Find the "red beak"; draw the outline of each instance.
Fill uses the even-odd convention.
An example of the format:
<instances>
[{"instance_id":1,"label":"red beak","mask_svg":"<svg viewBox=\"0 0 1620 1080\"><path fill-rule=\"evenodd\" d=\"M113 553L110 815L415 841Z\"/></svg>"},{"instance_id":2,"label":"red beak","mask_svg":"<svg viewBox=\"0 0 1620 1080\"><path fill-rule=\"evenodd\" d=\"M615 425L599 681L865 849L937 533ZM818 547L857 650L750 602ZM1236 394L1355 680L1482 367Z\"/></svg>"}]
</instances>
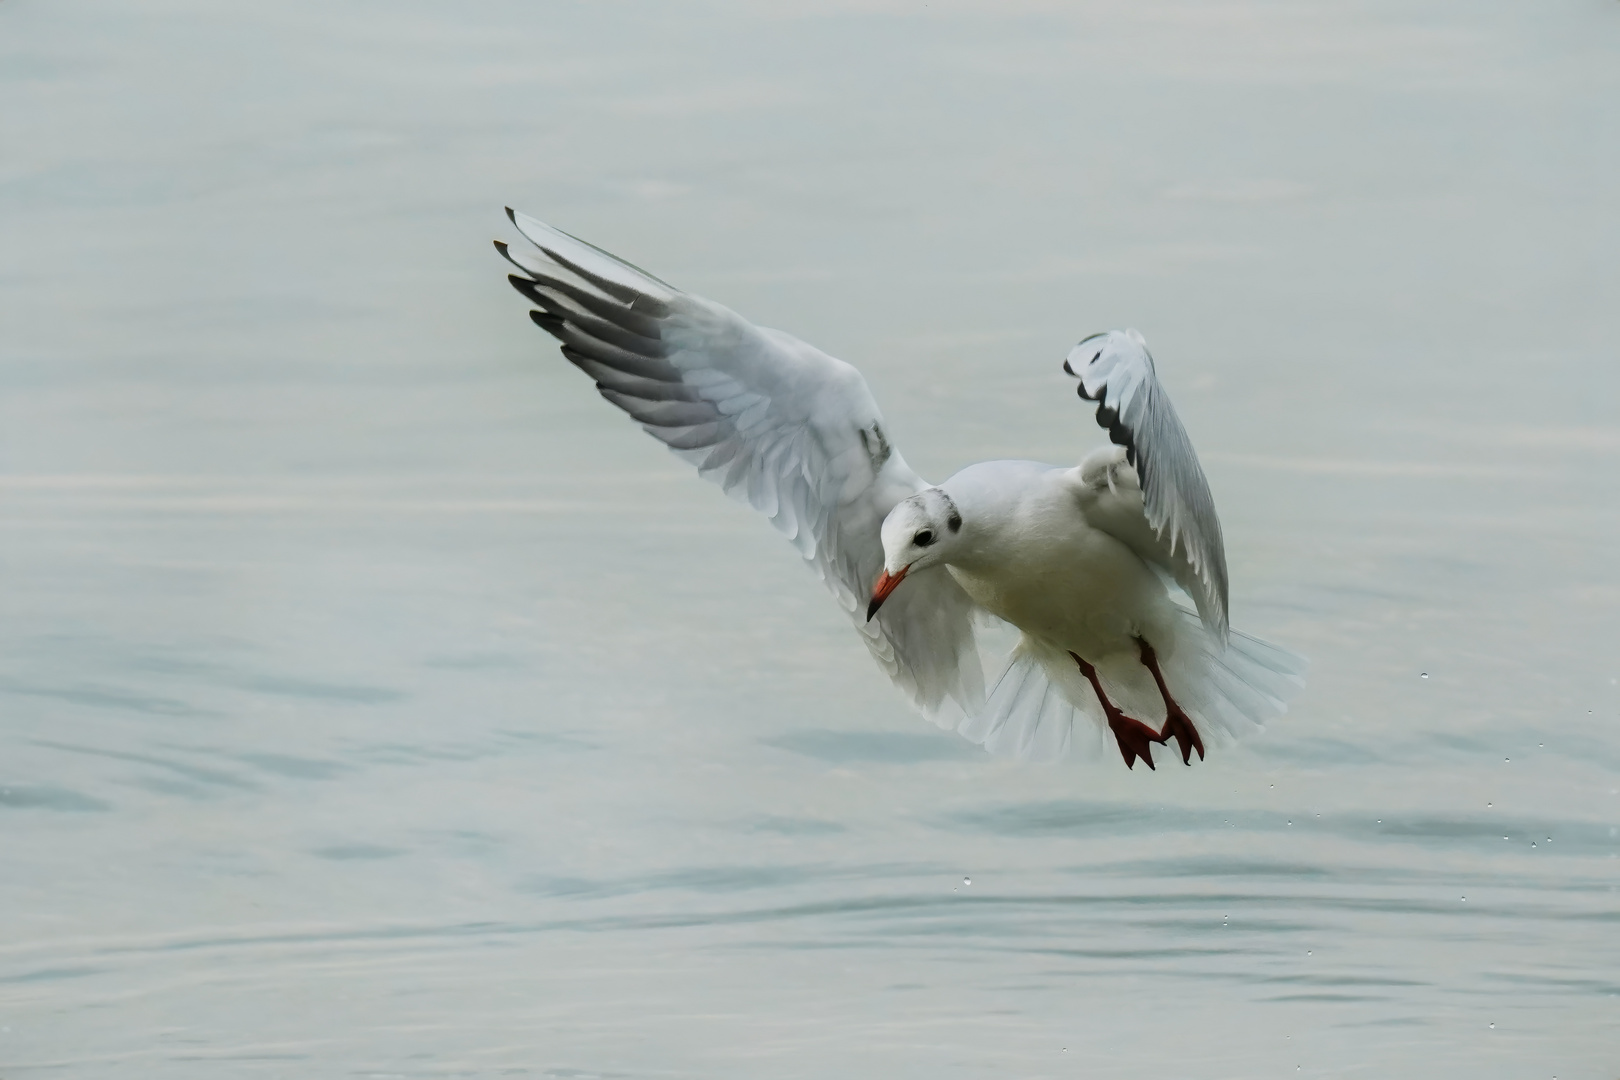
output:
<instances>
[{"instance_id":1,"label":"red beak","mask_svg":"<svg viewBox=\"0 0 1620 1080\"><path fill-rule=\"evenodd\" d=\"M898 574L891 576L886 570L882 572L874 586L872 597L867 610L867 621L871 620L888 597L906 576L909 567L904 567Z\"/></svg>"}]
</instances>

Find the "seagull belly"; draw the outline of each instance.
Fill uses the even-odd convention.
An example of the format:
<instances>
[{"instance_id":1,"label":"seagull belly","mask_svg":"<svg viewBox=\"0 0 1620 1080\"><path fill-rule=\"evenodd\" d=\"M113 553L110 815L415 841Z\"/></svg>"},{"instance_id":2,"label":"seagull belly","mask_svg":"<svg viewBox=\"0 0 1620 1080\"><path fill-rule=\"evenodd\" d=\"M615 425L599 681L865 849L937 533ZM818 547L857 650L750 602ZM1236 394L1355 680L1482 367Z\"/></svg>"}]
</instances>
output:
<instances>
[{"instance_id":1,"label":"seagull belly","mask_svg":"<svg viewBox=\"0 0 1620 1080\"><path fill-rule=\"evenodd\" d=\"M1139 635L1166 652L1174 650L1176 610L1162 581L1134 552L1113 537L1082 523L1062 530L1026 530L992 557L966 566L950 565L950 571L976 603L1033 637L1095 663L1121 652L1136 656Z\"/></svg>"}]
</instances>

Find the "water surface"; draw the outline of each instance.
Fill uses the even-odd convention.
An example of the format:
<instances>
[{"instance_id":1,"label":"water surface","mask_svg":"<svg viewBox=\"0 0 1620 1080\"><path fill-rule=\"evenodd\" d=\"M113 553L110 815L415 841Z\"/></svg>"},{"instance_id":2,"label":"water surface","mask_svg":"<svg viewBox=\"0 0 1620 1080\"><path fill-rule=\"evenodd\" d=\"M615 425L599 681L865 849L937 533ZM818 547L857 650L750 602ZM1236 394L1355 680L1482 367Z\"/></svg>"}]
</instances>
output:
<instances>
[{"instance_id":1,"label":"water surface","mask_svg":"<svg viewBox=\"0 0 1620 1080\"><path fill-rule=\"evenodd\" d=\"M1614 1077L1620 1068L1620 585L1612 560L1620 524L1618 7L1612 3L1014 3L275 5L8 0L0 15L0 925L0 1074L26 1076L1040 1077ZM1235 624L1311 656L1311 687L1284 721L1196 767L1131 773L1109 760L1036 768L994 761L912 716L785 543L624 422L529 324L491 248L510 202L863 368L910 463L933 480L988 456L1075 461L1102 438L1057 367L1073 340L1112 325L1142 328L1209 471L1227 534Z\"/></svg>"}]
</instances>

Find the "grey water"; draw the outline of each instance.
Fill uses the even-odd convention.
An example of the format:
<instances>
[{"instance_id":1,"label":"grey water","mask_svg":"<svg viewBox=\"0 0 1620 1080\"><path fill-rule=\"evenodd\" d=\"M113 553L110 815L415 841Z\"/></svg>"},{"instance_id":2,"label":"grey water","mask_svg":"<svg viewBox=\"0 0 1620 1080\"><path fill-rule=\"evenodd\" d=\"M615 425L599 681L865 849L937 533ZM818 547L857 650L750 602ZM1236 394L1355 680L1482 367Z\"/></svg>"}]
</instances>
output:
<instances>
[{"instance_id":1,"label":"grey water","mask_svg":"<svg viewBox=\"0 0 1620 1080\"><path fill-rule=\"evenodd\" d=\"M0 30L0 1077L1554 1077L1620 1077L1620 186L1620 6L1610 0L1068 3L1021 0L621 3L4 0ZM1044 768L994 760L912 714L787 544L624 421L530 324L492 248L510 203L861 367L907 460L931 480L986 457L1075 461L1104 438L1058 369L1069 344L1094 330L1139 327L1204 460L1226 528L1235 624L1312 657L1311 685L1282 721L1190 768L1087 759Z\"/></svg>"}]
</instances>

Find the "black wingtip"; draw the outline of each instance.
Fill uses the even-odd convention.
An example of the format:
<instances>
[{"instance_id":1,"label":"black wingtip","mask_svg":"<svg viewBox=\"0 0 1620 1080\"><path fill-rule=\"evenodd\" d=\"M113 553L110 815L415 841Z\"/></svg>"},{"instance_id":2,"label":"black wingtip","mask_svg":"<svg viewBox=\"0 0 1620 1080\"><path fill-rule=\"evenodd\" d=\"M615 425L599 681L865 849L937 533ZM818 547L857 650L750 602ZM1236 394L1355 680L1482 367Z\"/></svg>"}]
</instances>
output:
<instances>
[{"instance_id":1,"label":"black wingtip","mask_svg":"<svg viewBox=\"0 0 1620 1080\"><path fill-rule=\"evenodd\" d=\"M870 622L882 605L883 600L874 598L869 604L866 614L866 621Z\"/></svg>"},{"instance_id":2,"label":"black wingtip","mask_svg":"<svg viewBox=\"0 0 1620 1080\"><path fill-rule=\"evenodd\" d=\"M531 310L529 314L532 321L538 326L555 336L561 336L566 325L565 320L542 310Z\"/></svg>"},{"instance_id":3,"label":"black wingtip","mask_svg":"<svg viewBox=\"0 0 1620 1080\"><path fill-rule=\"evenodd\" d=\"M493 244L497 251L504 257L508 257L509 245L503 240L495 239Z\"/></svg>"},{"instance_id":4,"label":"black wingtip","mask_svg":"<svg viewBox=\"0 0 1620 1080\"><path fill-rule=\"evenodd\" d=\"M510 206L504 207L504 209L507 216L512 223L516 225L516 220L515 211Z\"/></svg>"}]
</instances>

